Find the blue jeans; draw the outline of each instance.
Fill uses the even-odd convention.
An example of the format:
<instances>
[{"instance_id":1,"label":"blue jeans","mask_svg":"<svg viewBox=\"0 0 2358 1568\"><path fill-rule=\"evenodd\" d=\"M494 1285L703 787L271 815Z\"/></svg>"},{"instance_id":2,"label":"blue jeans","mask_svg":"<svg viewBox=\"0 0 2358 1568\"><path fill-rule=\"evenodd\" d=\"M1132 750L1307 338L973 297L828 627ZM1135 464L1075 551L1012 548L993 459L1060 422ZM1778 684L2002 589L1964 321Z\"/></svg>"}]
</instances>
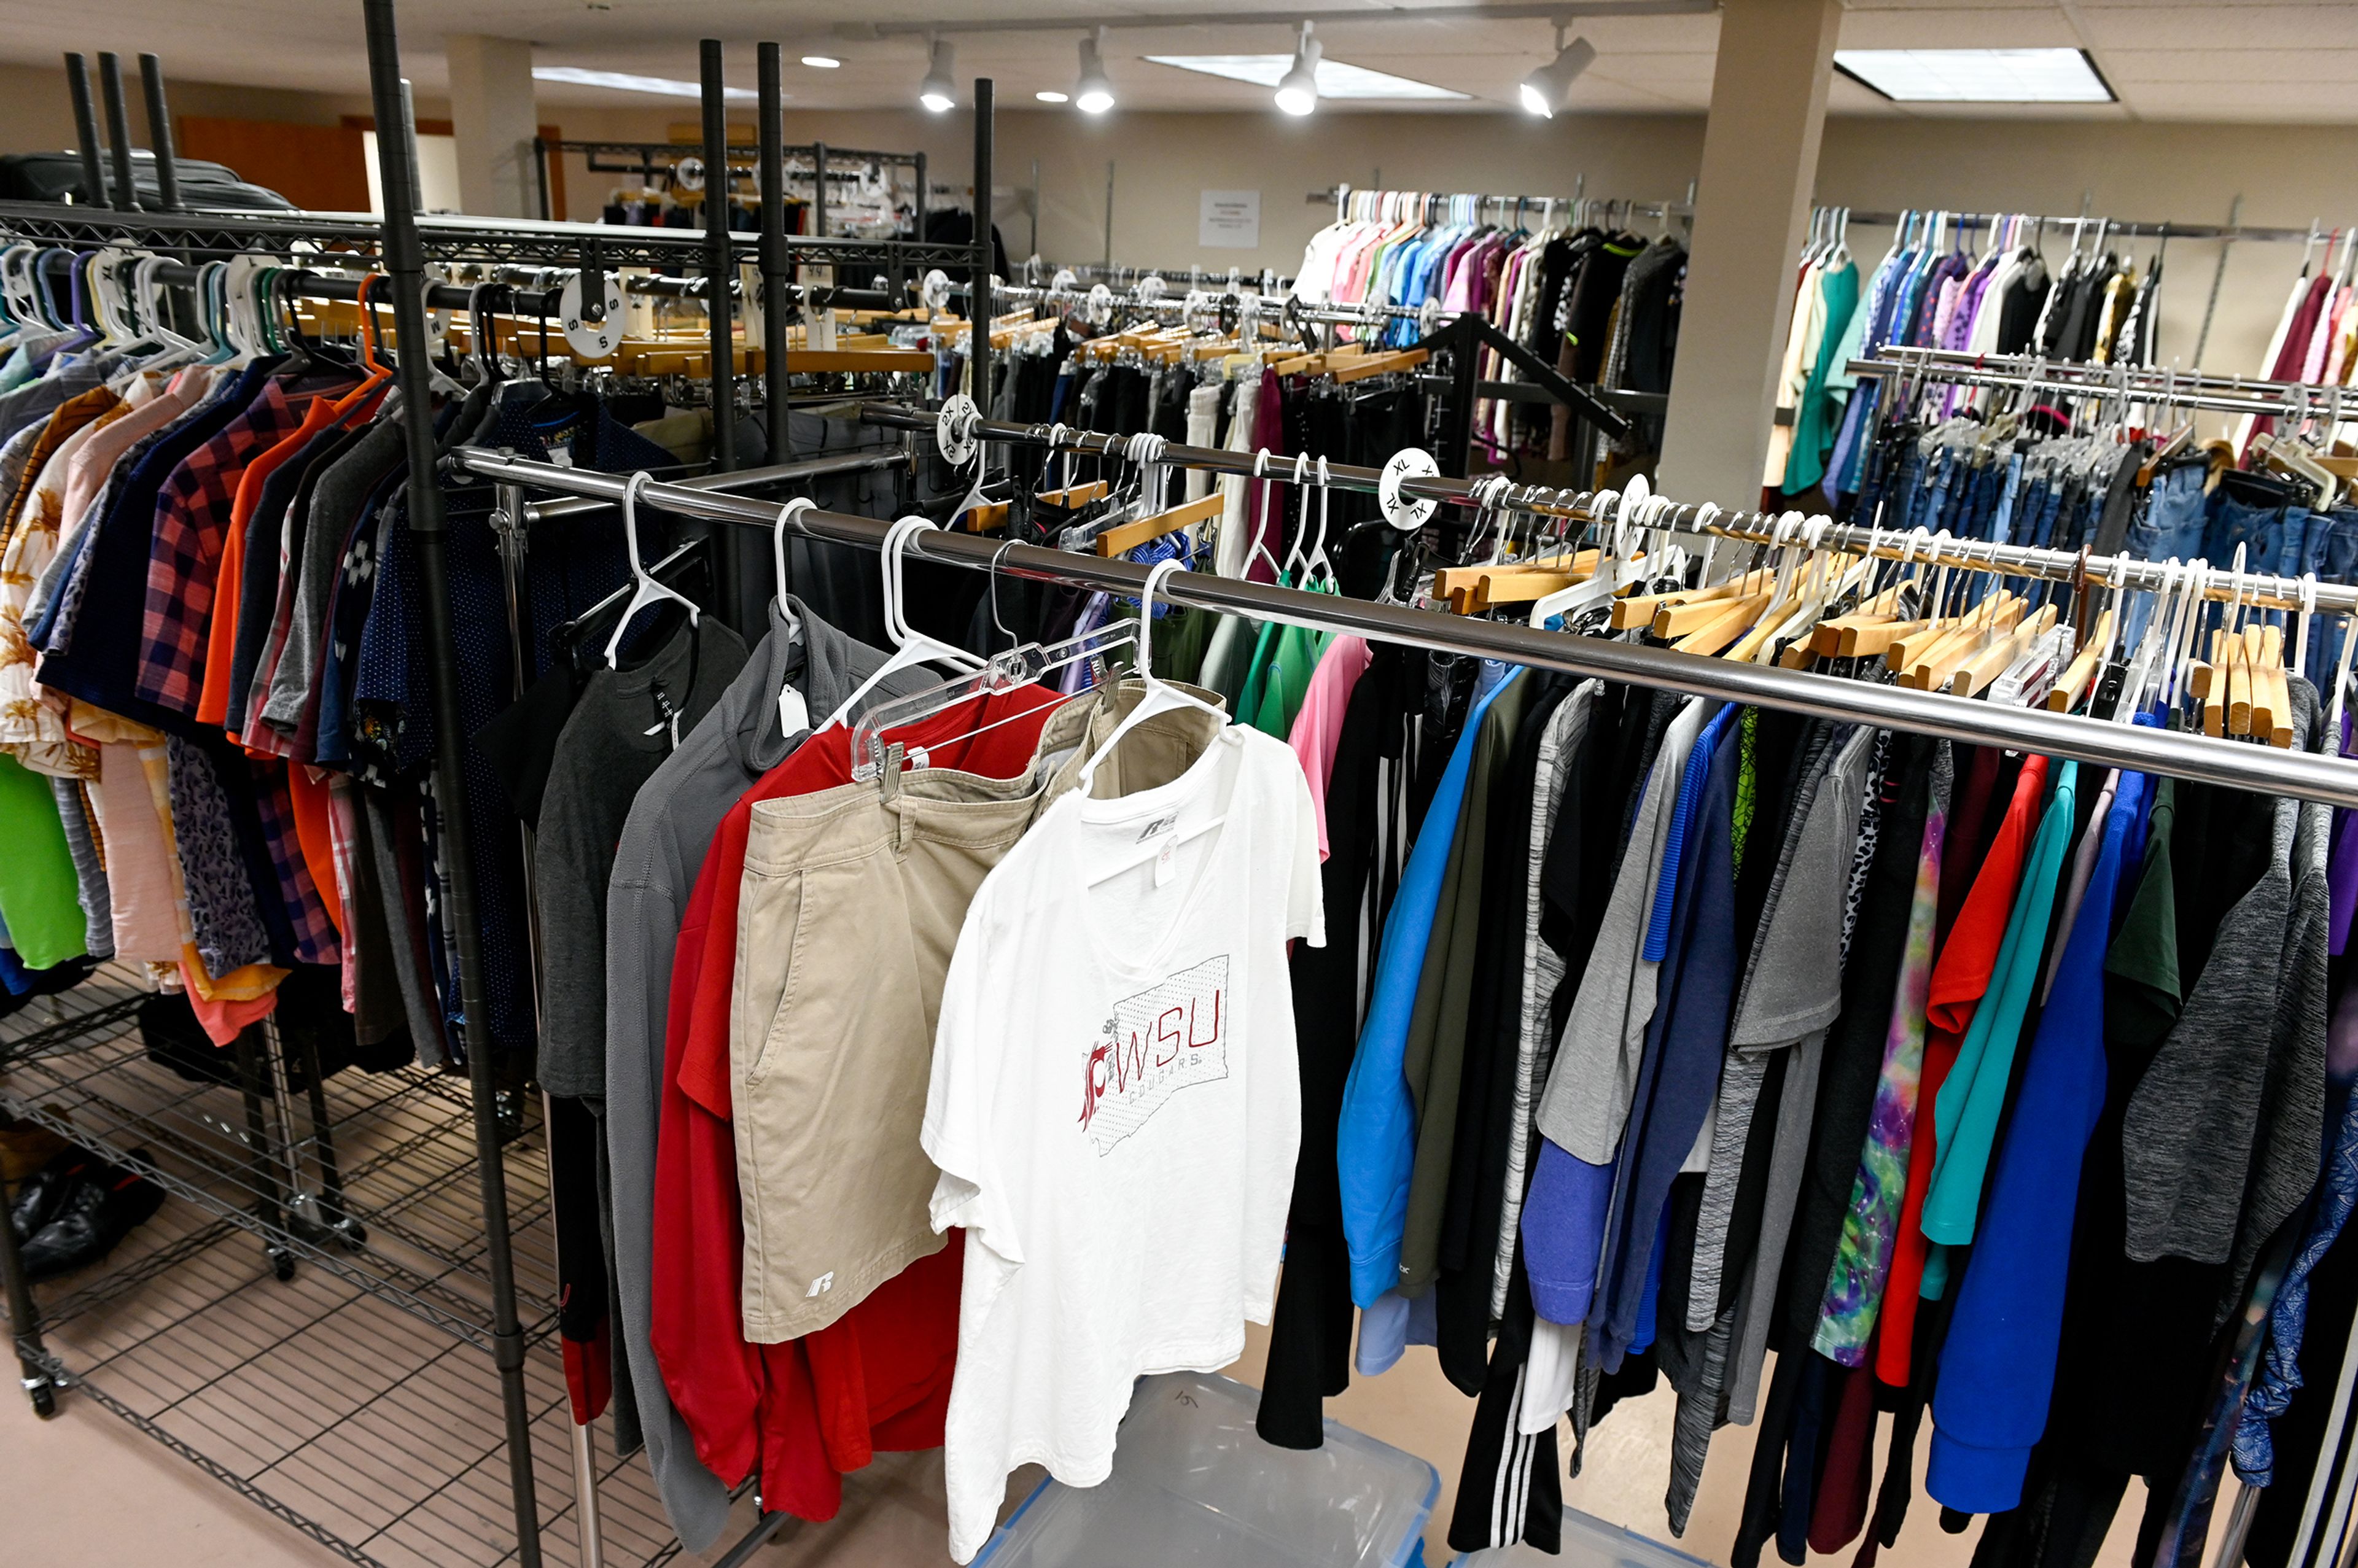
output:
<instances>
[{"instance_id":1,"label":"blue jeans","mask_svg":"<svg viewBox=\"0 0 2358 1568\"><path fill-rule=\"evenodd\" d=\"M2144 514L2132 524L2125 539L2126 553L2142 560L2192 559L2200 551L2205 533L2207 498L2203 487L2208 470L2205 462L2177 465L2158 475L2150 491Z\"/></svg>"}]
</instances>

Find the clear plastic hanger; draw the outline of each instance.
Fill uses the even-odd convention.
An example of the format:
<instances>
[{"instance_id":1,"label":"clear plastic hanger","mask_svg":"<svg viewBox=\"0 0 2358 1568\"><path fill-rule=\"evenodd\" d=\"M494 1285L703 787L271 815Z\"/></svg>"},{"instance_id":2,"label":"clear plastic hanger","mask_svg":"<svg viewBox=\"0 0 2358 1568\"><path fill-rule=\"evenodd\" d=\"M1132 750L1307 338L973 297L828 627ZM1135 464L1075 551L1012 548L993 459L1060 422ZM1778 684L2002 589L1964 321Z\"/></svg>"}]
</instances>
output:
<instances>
[{"instance_id":1,"label":"clear plastic hanger","mask_svg":"<svg viewBox=\"0 0 2358 1568\"><path fill-rule=\"evenodd\" d=\"M844 724L870 693L892 674L929 662L943 662L966 670L977 670L988 662L969 653L940 642L907 627L901 614L902 553L912 533L936 526L921 515L910 514L891 524L882 546L884 622L887 635L895 644L895 652L827 719L821 729Z\"/></svg>"},{"instance_id":2,"label":"clear plastic hanger","mask_svg":"<svg viewBox=\"0 0 2358 1568\"><path fill-rule=\"evenodd\" d=\"M658 580L645 569L641 561L636 526L636 503L639 488L650 479L646 470L633 471L626 484L622 505L627 564L635 581L635 589L618 620L603 654L609 669L618 667L620 648L632 622L640 611L667 600L678 603L687 610L691 628L697 625L701 611L691 599Z\"/></svg>"},{"instance_id":3,"label":"clear plastic hanger","mask_svg":"<svg viewBox=\"0 0 2358 1568\"><path fill-rule=\"evenodd\" d=\"M1026 643L995 655L973 673L871 708L853 728L854 777L864 782L882 771L887 754L882 734L953 708L973 697L1035 682L1061 668L1102 657L1119 648L1137 644L1137 624L1124 617L1054 643ZM998 558L1016 542L1009 540L994 556L990 574L989 592L994 624L1012 641L1014 635L1000 617L997 604ZM968 738L1012 719L1001 719L935 744Z\"/></svg>"}]
</instances>

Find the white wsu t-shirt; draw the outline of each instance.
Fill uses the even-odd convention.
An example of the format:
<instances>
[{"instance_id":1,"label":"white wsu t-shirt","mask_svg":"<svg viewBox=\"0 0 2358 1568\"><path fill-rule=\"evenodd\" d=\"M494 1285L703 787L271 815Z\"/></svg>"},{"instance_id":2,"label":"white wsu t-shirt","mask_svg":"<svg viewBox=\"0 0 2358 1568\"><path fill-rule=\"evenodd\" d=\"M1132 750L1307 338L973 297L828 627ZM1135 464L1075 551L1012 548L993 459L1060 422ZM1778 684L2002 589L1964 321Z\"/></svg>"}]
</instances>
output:
<instances>
[{"instance_id":1,"label":"white wsu t-shirt","mask_svg":"<svg viewBox=\"0 0 2358 1568\"><path fill-rule=\"evenodd\" d=\"M1256 731L1231 725L1171 784L1110 801L1063 795L984 881L967 914L943 992L922 1143L941 1172L931 1205L934 1227L967 1229L957 1361L946 1419L946 1460L951 1554L967 1563L990 1536L1011 1471L1035 1461L1069 1486L1095 1486L1109 1474L1117 1430L1138 1375L1228 1366L1244 1350L1244 1321L1270 1321L1300 1138L1300 1092L1286 943L1296 936L1324 945L1316 827L1305 778L1290 747Z\"/></svg>"}]
</instances>

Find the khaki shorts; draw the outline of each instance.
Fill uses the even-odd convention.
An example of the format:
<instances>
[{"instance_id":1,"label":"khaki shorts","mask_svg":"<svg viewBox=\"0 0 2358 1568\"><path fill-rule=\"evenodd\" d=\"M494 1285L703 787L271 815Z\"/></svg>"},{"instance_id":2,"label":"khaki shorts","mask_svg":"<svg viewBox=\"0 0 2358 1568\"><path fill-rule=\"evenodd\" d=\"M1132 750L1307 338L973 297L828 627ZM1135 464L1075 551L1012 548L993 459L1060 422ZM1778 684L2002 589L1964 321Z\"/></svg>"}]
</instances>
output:
<instances>
[{"instance_id":1,"label":"khaki shorts","mask_svg":"<svg viewBox=\"0 0 2358 1568\"><path fill-rule=\"evenodd\" d=\"M937 1173L919 1144L936 1018L950 957L976 889L1048 804L1071 786L1080 761L1136 702L1140 687L1127 683L1111 701L1076 700L1051 717L1026 773L1005 781L945 769L919 770L753 806L744 868L730 1023L734 1119L744 1238L742 1313L748 1341L773 1344L829 1325L910 1263L940 1249L927 1212ZM1146 720L1098 772L1092 794L1116 796L1169 782L1199 756L1219 727L1205 714L1183 708Z\"/></svg>"}]
</instances>

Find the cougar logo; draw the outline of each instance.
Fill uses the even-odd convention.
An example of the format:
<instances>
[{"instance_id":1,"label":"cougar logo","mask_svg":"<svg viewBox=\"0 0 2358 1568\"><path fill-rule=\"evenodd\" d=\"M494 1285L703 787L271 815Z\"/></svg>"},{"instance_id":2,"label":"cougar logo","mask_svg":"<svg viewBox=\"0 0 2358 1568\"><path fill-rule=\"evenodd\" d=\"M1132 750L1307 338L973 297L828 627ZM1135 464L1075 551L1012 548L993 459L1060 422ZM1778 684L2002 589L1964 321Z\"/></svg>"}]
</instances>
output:
<instances>
[{"instance_id":1,"label":"cougar logo","mask_svg":"<svg viewBox=\"0 0 2358 1568\"><path fill-rule=\"evenodd\" d=\"M1227 987L1228 958L1224 955L1176 974L1148 990L1119 1002L1088 1048L1085 1063L1084 1099L1078 1124L1101 1156L1145 1124L1178 1090L1192 1084L1217 1081L1228 1076L1226 1055L1230 1003Z\"/></svg>"},{"instance_id":2,"label":"cougar logo","mask_svg":"<svg viewBox=\"0 0 2358 1568\"><path fill-rule=\"evenodd\" d=\"M813 1281L806 1292L806 1299L815 1298L831 1289L833 1274L830 1271L822 1274Z\"/></svg>"}]
</instances>

